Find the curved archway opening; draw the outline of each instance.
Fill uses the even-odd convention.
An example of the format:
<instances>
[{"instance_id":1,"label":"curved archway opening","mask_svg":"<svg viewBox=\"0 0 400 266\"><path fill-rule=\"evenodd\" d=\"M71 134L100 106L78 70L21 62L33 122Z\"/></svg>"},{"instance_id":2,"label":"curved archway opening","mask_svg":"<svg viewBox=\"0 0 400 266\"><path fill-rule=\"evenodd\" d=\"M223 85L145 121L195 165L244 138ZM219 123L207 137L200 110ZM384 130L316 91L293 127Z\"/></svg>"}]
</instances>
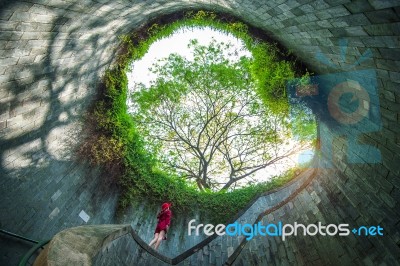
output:
<instances>
[{"instance_id":1,"label":"curved archway opening","mask_svg":"<svg viewBox=\"0 0 400 266\"><path fill-rule=\"evenodd\" d=\"M127 193L122 202L123 207L129 205L133 198L144 196L152 202L167 201L173 202L178 213L188 211L194 205L199 207L198 211L216 222L223 222L243 208L253 199L264 192L282 185L295 177L299 172L299 167L278 167L280 171L271 172L267 167L287 159L291 160L312 143L316 135L316 126L311 111L304 108L302 104L289 105L286 83L295 78L307 79L308 73L295 68L295 63L283 58L288 55L279 50L276 45L264 41L251 35L246 24L232 18L219 20L214 12L199 11L190 13L186 18L165 25L153 23L133 34L121 36L125 52L119 56L117 65L106 72L104 98L97 102L92 117L97 124L100 134L93 146L83 148L94 153L94 161L114 167L119 165L123 174L116 177L125 185ZM195 39L190 42L193 52L193 62L178 55L172 55L154 67L159 75L150 85L151 90L141 83L141 89L133 93L137 111L134 115L128 114L127 99L129 81L126 74L132 61L139 59L147 53L153 43L170 35L184 26L204 28L208 27L239 39L249 55L233 59L240 52L228 42L224 45L215 40L208 45L200 45ZM171 107L167 116L173 116L173 119L155 122L159 118L165 118L165 106ZM181 142L181 146L170 147L170 143ZM157 118L151 116L152 111L159 114ZM165 122L171 125L166 131ZM215 119L207 122L207 116ZM228 54L232 55L231 59L227 59ZM205 110L214 110L206 114Z\"/></svg>"},{"instance_id":2,"label":"curved archway opening","mask_svg":"<svg viewBox=\"0 0 400 266\"><path fill-rule=\"evenodd\" d=\"M247 44L230 33L219 30L211 25L201 27L190 21L190 26L186 25L176 29L168 36L153 43L145 55L131 64L128 73L128 84L129 90L128 107L138 129L145 140L146 149L157 157L157 167L172 175L177 175L192 183L201 190L209 189L216 191L223 189L232 189L265 182L286 174L295 167L309 163L313 157L312 144L316 137L315 119L310 109L303 105L292 107L290 113L278 90L286 91L277 85L274 93L277 99L263 97L264 87L270 85L259 82L264 79L276 79L275 83L285 84L285 79L296 74L289 62L276 60L273 53L277 53L276 48L270 48L269 54L264 51L263 58L259 55L261 47L247 40ZM261 61L271 63L260 70ZM269 72L267 77L261 76L259 72ZM286 76L280 74L285 69L289 72Z\"/></svg>"}]
</instances>

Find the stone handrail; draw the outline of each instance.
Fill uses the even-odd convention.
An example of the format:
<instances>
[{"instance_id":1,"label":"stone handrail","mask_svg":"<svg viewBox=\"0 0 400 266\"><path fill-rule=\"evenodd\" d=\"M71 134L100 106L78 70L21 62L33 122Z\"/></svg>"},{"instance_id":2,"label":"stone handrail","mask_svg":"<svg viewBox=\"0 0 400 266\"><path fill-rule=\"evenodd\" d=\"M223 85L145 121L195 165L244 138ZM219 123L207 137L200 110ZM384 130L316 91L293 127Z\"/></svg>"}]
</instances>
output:
<instances>
[{"instance_id":1,"label":"stone handrail","mask_svg":"<svg viewBox=\"0 0 400 266\"><path fill-rule=\"evenodd\" d=\"M106 248L114 240L129 233L132 229L129 224L125 224L121 225L90 225L71 228L64 230L55 235L50 242L37 258L34 265L36 266L69 265L92 265L92 258L102 249Z\"/></svg>"}]
</instances>

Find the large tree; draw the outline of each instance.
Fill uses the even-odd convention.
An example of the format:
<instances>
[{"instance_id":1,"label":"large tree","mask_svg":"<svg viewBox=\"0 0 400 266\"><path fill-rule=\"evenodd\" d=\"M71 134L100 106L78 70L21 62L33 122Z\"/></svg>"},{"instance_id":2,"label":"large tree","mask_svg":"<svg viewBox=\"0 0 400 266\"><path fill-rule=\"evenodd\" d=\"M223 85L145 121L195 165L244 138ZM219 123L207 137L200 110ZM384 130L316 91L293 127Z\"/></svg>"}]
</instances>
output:
<instances>
[{"instance_id":1,"label":"large tree","mask_svg":"<svg viewBox=\"0 0 400 266\"><path fill-rule=\"evenodd\" d=\"M234 60L228 56L239 53L231 45L213 41L207 46L200 45L193 39L188 47L193 50L193 58L189 59L173 54L153 65L152 71L158 76L149 87L138 83L132 95L133 108L132 115L147 144L148 148L157 154L162 169L176 173L196 183L200 190L209 189L217 190L235 187L238 183L252 179L256 172L278 162L297 151L298 146L288 149L283 145L289 136L287 119L282 115L271 113L255 92L253 80L249 73L250 58L244 57Z\"/></svg>"}]
</instances>

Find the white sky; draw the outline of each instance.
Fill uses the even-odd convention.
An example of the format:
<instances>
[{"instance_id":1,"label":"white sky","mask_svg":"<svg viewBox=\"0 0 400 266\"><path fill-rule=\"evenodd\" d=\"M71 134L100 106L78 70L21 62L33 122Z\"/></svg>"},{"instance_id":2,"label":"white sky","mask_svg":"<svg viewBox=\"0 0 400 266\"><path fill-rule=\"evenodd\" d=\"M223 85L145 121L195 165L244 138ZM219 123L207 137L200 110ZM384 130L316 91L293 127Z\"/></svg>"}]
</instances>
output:
<instances>
[{"instance_id":1,"label":"white sky","mask_svg":"<svg viewBox=\"0 0 400 266\"><path fill-rule=\"evenodd\" d=\"M133 70L127 73L128 79L128 87L130 91L134 90L135 83L142 83L149 87L151 80L155 79L155 75L149 71L149 68L158 60L169 56L170 54L175 53L185 57L190 60L192 57L191 49L190 51L187 46L191 39L197 39L201 45L208 45L213 38L220 42L228 43L229 42L240 51L239 56L246 56L251 57L251 53L245 48L243 42L233 36L222 33L207 27L208 28L184 29L180 30L170 36L170 37L162 39L152 44L147 53L140 60L133 62L131 69ZM260 181L267 181L272 177L280 174L300 163L304 163L312 159L314 152L312 151L303 151L286 159L281 161L277 164L257 172L254 178ZM290 140L289 149L291 145L295 145L294 140ZM128 102L128 106L132 105ZM303 155L299 156L301 152Z\"/></svg>"},{"instance_id":2,"label":"white sky","mask_svg":"<svg viewBox=\"0 0 400 266\"><path fill-rule=\"evenodd\" d=\"M211 41L212 38L216 39L218 42L231 43L240 51L239 56L246 56L250 57L251 53L247 50L243 50L244 46L243 42L233 36L205 27L207 28L183 29L178 31L167 38L162 39L152 44L147 53L139 60L132 63L132 72L128 73L129 89L133 89L134 83L142 83L149 87L149 81L155 78L155 75L148 70L157 60L167 57L172 53L176 53L189 59L192 59L192 53L187 47L191 39L197 39L201 45L208 45Z\"/></svg>"}]
</instances>

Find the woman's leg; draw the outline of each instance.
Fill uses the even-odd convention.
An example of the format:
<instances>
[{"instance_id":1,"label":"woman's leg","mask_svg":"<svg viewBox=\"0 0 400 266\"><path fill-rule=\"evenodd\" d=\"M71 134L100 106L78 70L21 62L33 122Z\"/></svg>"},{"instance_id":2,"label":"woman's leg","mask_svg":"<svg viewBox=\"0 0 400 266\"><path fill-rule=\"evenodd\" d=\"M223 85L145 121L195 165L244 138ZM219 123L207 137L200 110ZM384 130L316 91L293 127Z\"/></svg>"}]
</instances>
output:
<instances>
[{"instance_id":1,"label":"woman's leg","mask_svg":"<svg viewBox=\"0 0 400 266\"><path fill-rule=\"evenodd\" d=\"M159 233L156 233L155 232L154 237L149 244L149 246L151 246L156 243L157 240L159 236Z\"/></svg>"},{"instance_id":2,"label":"woman's leg","mask_svg":"<svg viewBox=\"0 0 400 266\"><path fill-rule=\"evenodd\" d=\"M158 236L154 249L157 250L159 246L165 235L165 231L163 229Z\"/></svg>"}]
</instances>

